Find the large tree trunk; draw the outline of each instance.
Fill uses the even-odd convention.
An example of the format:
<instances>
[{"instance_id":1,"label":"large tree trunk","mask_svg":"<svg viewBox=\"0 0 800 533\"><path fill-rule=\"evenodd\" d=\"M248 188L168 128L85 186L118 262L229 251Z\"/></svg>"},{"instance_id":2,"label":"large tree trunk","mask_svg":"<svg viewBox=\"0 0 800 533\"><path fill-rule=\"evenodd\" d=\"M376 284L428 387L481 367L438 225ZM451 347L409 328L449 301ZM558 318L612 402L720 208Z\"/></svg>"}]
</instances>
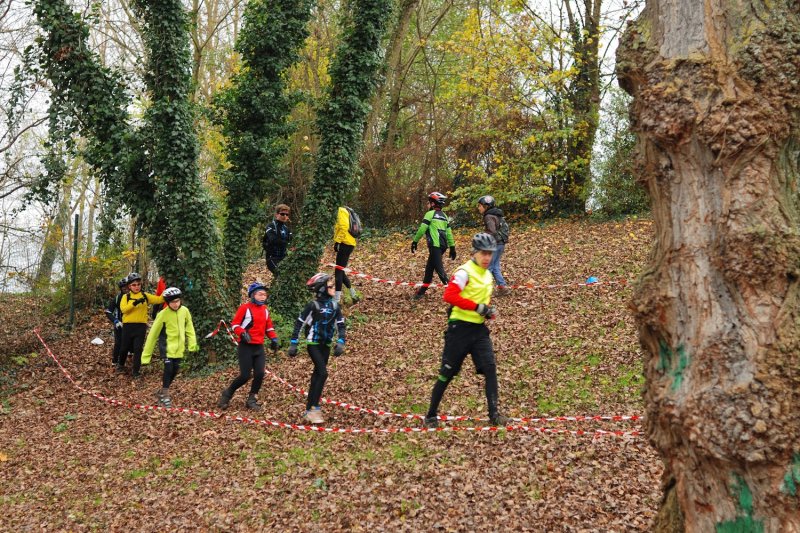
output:
<instances>
[{"instance_id":1,"label":"large tree trunk","mask_svg":"<svg viewBox=\"0 0 800 533\"><path fill-rule=\"evenodd\" d=\"M645 357L648 435L665 462L665 499L655 528L665 531L800 531L800 243L799 154L800 4L795 0L775 1L768 8L760 1L653 0L627 31L617 57L621 85L634 96L632 119L639 137L640 175L652 198L656 237L652 263L644 274L633 301Z\"/></svg>"}]
</instances>

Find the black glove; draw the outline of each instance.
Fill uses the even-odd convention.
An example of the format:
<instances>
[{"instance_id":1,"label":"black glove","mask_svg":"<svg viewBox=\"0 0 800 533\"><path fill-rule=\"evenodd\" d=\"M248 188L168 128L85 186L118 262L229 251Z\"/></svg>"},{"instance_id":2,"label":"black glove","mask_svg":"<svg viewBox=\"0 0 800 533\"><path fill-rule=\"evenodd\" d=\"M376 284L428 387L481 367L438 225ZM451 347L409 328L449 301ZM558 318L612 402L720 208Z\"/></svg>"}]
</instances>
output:
<instances>
[{"instance_id":1,"label":"black glove","mask_svg":"<svg viewBox=\"0 0 800 533\"><path fill-rule=\"evenodd\" d=\"M337 342L335 346L333 351L333 355L337 357L342 355L345 351L345 346L343 342Z\"/></svg>"},{"instance_id":2,"label":"black glove","mask_svg":"<svg viewBox=\"0 0 800 533\"><path fill-rule=\"evenodd\" d=\"M240 336L240 341L246 343L250 343L251 339L251 335L246 331L243 331Z\"/></svg>"},{"instance_id":3,"label":"black glove","mask_svg":"<svg viewBox=\"0 0 800 533\"><path fill-rule=\"evenodd\" d=\"M334 252L338 253L339 251L339 243L337 242L336 241L333 248L334 250Z\"/></svg>"},{"instance_id":4,"label":"black glove","mask_svg":"<svg viewBox=\"0 0 800 533\"><path fill-rule=\"evenodd\" d=\"M271 339L270 347L273 352L277 352L278 350L280 345L278 339Z\"/></svg>"},{"instance_id":5,"label":"black glove","mask_svg":"<svg viewBox=\"0 0 800 533\"><path fill-rule=\"evenodd\" d=\"M455 260L456 258L456 251L455 246L451 246L449 249L449 257L451 260Z\"/></svg>"},{"instance_id":6,"label":"black glove","mask_svg":"<svg viewBox=\"0 0 800 533\"><path fill-rule=\"evenodd\" d=\"M417 242L412 241L411 246L411 250L412 254L416 252L417 248Z\"/></svg>"},{"instance_id":7,"label":"black glove","mask_svg":"<svg viewBox=\"0 0 800 533\"><path fill-rule=\"evenodd\" d=\"M143 298L139 299L134 299L134 306L137 306L147 302L146 298Z\"/></svg>"},{"instance_id":8,"label":"black glove","mask_svg":"<svg viewBox=\"0 0 800 533\"><path fill-rule=\"evenodd\" d=\"M289 347L287 352L288 356L292 357L296 356L298 351L298 347L296 342L292 342Z\"/></svg>"},{"instance_id":9,"label":"black glove","mask_svg":"<svg viewBox=\"0 0 800 533\"><path fill-rule=\"evenodd\" d=\"M475 310L479 315L489 318L494 318L496 314L496 309L493 307L482 303L478 304Z\"/></svg>"}]
</instances>

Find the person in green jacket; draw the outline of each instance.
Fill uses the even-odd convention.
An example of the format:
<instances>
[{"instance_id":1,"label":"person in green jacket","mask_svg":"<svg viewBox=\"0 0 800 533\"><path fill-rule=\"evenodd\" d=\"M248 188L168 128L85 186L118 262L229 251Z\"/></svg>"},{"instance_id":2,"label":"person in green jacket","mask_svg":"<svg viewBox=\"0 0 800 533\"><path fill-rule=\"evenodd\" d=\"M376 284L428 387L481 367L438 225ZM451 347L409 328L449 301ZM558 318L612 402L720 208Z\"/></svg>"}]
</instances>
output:
<instances>
[{"instance_id":1,"label":"person in green jacket","mask_svg":"<svg viewBox=\"0 0 800 533\"><path fill-rule=\"evenodd\" d=\"M433 278L434 269L443 285L448 283L448 277L443 265L443 255L449 246L449 256L451 260L456 260L456 249L449 218L442 210L448 197L439 192L432 192L428 196L430 210L425 215L411 243L411 253L416 252L418 242L424 235L427 241L429 254L422 285L414 295L413 299L421 299L424 295Z\"/></svg>"},{"instance_id":2,"label":"person in green jacket","mask_svg":"<svg viewBox=\"0 0 800 533\"><path fill-rule=\"evenodd\" d=\"M158 313L149 332L142 354L142 364L150 364L151 359L162 329L166 331L167 345L162 382L162 388L157 391L158 404L168 408L172 407L169 388L176 376L187 347L189 352L194 352L199 350L191 315L188 308L182 306L180 289L173 287L169 287L161 294L167 304L167 308Z\"/></svg>"}]
</instances>

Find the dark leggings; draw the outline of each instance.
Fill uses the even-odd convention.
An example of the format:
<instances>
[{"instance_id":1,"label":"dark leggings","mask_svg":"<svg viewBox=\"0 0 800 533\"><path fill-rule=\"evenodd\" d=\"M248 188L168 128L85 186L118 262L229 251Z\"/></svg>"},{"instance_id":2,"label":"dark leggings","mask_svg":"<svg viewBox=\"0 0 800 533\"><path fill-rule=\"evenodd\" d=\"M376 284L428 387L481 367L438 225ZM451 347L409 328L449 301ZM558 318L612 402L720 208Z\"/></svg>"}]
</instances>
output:
<instances>
[{"instance_id":1,"label":"dark leggings","mask_svg":"<svg viewBox=\"0 0 800 533\"><path fill-rule=\"evenodd\" d=\"M178 372L181 360L180 358L166 358L164 361L164 368L162 382L162 387L166 389L170 387L171 384L174 380Z\"/></svg>"},{"instance_id":2,"label":"dark leggings","mask_svg":"<svg viewBox=\"0 0 800 533\"><path fill-rule=\"evenodd\" d=\"M141 356L145 339L147 323L127 323L123 325L122 344L119 356L119 366L124 367L126 362L128 353L133 353L133 375L139 375L141 366Z\"/></svg>"},{"instance_id":3,"label":"dark leggings","mask_svg":"<svg viewBox=\"0 0 800 533\"><path fill-rule=\"evenodd\" d=\"M266 265L270 272L275 276L277 275L278 265L283 259L283 257L268 257L266 260Z\"/></svg>"},{"instance_id":4,"label":"dark leggings","mask_svg":"<svg viewBox=\"0 0 800 533\"><path fill-rule=\"evenodd\" d=\"M443 254L447 248L438 248L429 246L429 254L425 269L423 283L431 283L433 278L434 269L443 284L448 284L448 277L443 265ZM418 289L418 294L424 294L428 288L424 286Z\"/></svg>"},{"instance_id":5,"label":"dark leggings","mask_svg":"<svg viewBox=\"0 0 800 533\"><path fill-rule=\"evenodd\" d=\"M324 385L328 377L327 366L329 359L331 349L329 345L321 344L307 344L308 351L314 365L314 370L311 377L306 407L307 410L313 407L318 407Z\"/></svg>"},{"instance_id":6,"label":"dark leggings","mask_svg":"<svg viewBox=\"0 0 800 533\"><path fill-rule=\"evenodd\" d=\"M120 353L122 346L122 328L114 327L113 331L114 333L114 345L112 355L112 363L115 365L119 365Z\"/></svg>"},{"instance_id":7,"label":"dark leggings","mask_svg":"<svg viewBox=\"0 0 800 533\"><path fill-rule=\"evenodd\" d=\"M262 384L265 373L265 364L266 358L263 344L250 344L242 342L237 349L240 372L239 376L232 382L228 389L231 396L250 379L251 371L253 375L253 381L250 388L250 394L257 394Z\"/></svg>"},{"instance_id":8,"label":"dark leggings","mask_svg":"<svg viewBox=\"0 0 800 533\"><path fill-rule=\"evenodd\" d=\"M338 246L338 251L336 257L336 265L340 267L346 267L349 261L349 258L355 247L356 246L339 243ZM342 290L342 283L346 288L351 288L351 284L349 279L344 270L339 269L337 268L335 272L335 289L337 292Z\"/></svg>"}]
</instances>

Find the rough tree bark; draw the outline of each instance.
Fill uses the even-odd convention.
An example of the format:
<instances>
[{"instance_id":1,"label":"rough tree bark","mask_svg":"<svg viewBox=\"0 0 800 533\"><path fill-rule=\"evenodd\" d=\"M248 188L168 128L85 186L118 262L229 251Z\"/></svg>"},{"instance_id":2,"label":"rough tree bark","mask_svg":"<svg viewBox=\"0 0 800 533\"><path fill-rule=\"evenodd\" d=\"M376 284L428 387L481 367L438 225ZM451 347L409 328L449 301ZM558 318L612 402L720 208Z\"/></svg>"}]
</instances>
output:
<instances>
[{"instance_id":1,"label":"rough tree bark","mask_svg":"<svg viewBox=\"0 0 800 533\"><path fill-rule=\"evenodd\" d=\"M663 531L800 531L800 199L797 188L800 175L800 4L795 0L725 2L721 0L651 0L636 22L628 27L618 54L619 83L634 96L631 119L639 137L640 177L651 195L656 236L652 259L632 301L645 354L647 431L665 463L664 498L655 529Z\"/></svg>"}]
</instances>

